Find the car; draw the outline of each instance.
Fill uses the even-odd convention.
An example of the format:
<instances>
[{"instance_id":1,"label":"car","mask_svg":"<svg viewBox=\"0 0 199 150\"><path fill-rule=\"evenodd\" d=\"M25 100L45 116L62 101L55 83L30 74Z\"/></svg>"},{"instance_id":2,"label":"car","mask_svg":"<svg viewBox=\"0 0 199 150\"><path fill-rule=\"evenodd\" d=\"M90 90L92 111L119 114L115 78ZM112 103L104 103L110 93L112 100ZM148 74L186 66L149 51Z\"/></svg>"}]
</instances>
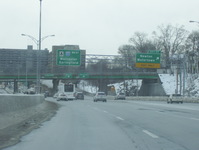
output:
<instances>
[{"instance_id":1,"label":"car","mask_svg":"<svg viewBox=\"0 0 199 150\"><path fill-rule=\"evenodd\" d=\"M45 98L48 97L49 97L49 91L45 91L44 94Z\"/></svg>"},{"instance_id":2,"label":"car","mask_svg":"<svg viewBox=\"0 0 199 150\"><path fill-rule=\"evenodd\" d=\"M126 99L125 94L126 93L119 93L115 96L115 100L121 99L125 100Z\"/></svg>"},{"instance_id":3,"label":"car","mask_svg":"<svg viewBox=\"0 0 199 150\"><path fill-rule=\"evenodd\" d=\"M60 93L55 93L53 96L53 98L57 98L59 94Z\"/></svg>"},{"instance_id":4,"label":"car","mask_svg":"<svg viewBox=\"0 0 199 150\"><path fill-rule=\"evenodd\" d=\"M84 100L84 96L83 92L76 92L75 95L75 99L77 99Z\"/></svg>"},{"instance_id":5,"label":"car","mask_svg":"<svg viewBox=\"0 0 199 150\"><path fill-rule=\"evenodd\" d=\"M168 105L170 103L181 103L182 105L183 101L183 100L180 94L171 94L169 95L168 96L167 101Z\"/></svg>"},{"instance_id":6,"label":"car","mask_svg":"<svg viewBox=\"0 0 199 150\"><path fill-rule=\"evenodd\" d=\"M107 100L105 92L97 92L93 98L94 103L95 102L100 101L107 102Z\"/></svg>"},{"instance_id":7,"label":"car","mask_svg":"<svg viewBox=\"0 0 199 150\"><path fill-rule=\"evenodd\" d=\"M35 89L36 88L31 88L33 87L29 88L26 92L26 94L36 94Z\"/></svg>"},{"instance_id":8,"label":"car","mask_svg":"<svg viewBox=\"0 0 199 150\"><path fill-rule=\"evenodd\" d=\"M66 94L62 93L59 93L57 97L57 101L65 100L66 102L68 100Z\"/></svg>"}]
</instances>

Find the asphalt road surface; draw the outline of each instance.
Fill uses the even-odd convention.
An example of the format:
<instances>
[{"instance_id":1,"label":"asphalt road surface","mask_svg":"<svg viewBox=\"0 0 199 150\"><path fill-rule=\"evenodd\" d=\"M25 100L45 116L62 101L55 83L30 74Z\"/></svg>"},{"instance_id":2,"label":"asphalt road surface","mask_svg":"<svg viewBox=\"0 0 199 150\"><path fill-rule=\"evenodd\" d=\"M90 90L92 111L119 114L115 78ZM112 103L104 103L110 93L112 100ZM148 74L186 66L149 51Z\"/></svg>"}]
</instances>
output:
<instances>
[{"instance_id":1,"label":"asphalt road surface","mask_svg":"<svg viewBox=\"0 0 199 150\"><path fill-rule=\"evenodd\" d=\"M119 100L108 100L108 102L93 102L90 97L85 97L85 100L65 101L57 102L62 105L55 116L49 121L43 123L41 127L33 131L21 139L21 142L14 146L8 148L5 150L34 150L38 149L45 150L125 150L199 150L199 104L190 104L186 103L182 104L168 104L164 102L135 101ZM52 97L47 100L56 102Z\"/></svg>"}]
</instances>

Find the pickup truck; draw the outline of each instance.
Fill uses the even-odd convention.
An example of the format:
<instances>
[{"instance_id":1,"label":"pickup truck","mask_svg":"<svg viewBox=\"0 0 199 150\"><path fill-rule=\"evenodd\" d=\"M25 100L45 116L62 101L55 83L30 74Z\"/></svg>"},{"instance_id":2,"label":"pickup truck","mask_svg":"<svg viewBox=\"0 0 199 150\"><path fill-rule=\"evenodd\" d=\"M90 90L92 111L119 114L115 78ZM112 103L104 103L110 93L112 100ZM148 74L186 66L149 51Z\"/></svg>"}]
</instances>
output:
<instances>
[{"instance_id":1,"label":"pickup truck","mask_svg":"<svg viewBox=\"0 0 199 150\"><path fill-rule=\"evenodd\" d=\"M182 105L183 101L183 100L180 94L171 94L169 95L168 96L167 101L168 105L170 103L181 103Z\"/></svg>"}]
</instances>

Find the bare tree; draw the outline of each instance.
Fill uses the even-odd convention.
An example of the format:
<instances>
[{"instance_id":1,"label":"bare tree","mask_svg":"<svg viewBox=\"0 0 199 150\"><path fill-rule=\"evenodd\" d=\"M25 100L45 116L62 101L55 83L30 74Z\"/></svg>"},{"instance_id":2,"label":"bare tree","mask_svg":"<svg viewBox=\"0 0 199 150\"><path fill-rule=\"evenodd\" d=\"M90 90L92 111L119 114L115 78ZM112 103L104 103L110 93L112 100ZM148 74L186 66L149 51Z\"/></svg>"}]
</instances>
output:
<instances>
[{"instance_id":1,"label":"bare tree","mask_svg":"<svg viewBox=\"0 0 199 150\"><path fill-rule=\"evenodd\" d=\"M147 35L146 33L136 32L135 32L133 36L129 39L129 41L133 46L136 51L142 53L147 53L149 49L150 50L156 50L156 48L152 40L149 40Z\"/></svg>"},{"instance_id":2,"label":"bare tree","mask_svg":"<svg viewBox=\"0 0 199 150\"><path fill-rule=\"evenodd\" d=\"M184 26L180 26L176 25L175 27L171 25L162 25L158 27L159 32L158 33L154 31L153 33L154 37L154 39L156 42L156 47L159 47L161 51L163 51L166 57L166 61L169 61L169 57L176 53L180 53L180 52L184 51L184 47L186 39L187 39L188 31L184 29Z\"/></svg>"},{"instance_id":3,"label":"bare tree","mask_svg":"<svg viewBox=\"0 0 199 150\"><path fill-rule=\"evenodd\" d=\"M147 34L139 32L135 32L133 36L129 39L129 45L123 45L119 47L118 52L118 53L122 55L123 59L123 60L125 63L125 68L128 69L126 68L132 69L135 65L136 53L146 53L150 50L156 50L155 43L154 45L153 41L148 39Z\"/></svg>"},{"instance_id":4,"label":"bare tree","mask_svg":"<svg viewBox=\"0 0 199 150\"><path fill-rule=\"evenodd\" d=\"M188 50L190 52L199 52L199 32L198 31L194 31L190 33L186 41L186 50Z\"/></svg>"},{"instance_id":5,"label":"bare tree","mask_svg":"<svg viewBox=\"0 0 199 150\"><path fill-rule=\"evenodd\" d=\"M128 68L132 68L135 61L136 49L135 50L134 46L130 45L123 45L119 47L118 52L120 55L121 53L122 59L123 60L119 60L123 63L122 66L125 64L125 67Z\"/></svg>"},{"instance_id":6,"label":"bare tree","mask_svg":"<svg viewBox=\"0 0 199 150\"><path fill-rule=\"evenodd\" d=\"M187 69L188 73L198 73L199 71L199 33L198 31L194 31L190 33L186 41L186 47L185 45L187 52L186 50L187 62L186 60L187 65Z\"/></svg>"}]
</instances>

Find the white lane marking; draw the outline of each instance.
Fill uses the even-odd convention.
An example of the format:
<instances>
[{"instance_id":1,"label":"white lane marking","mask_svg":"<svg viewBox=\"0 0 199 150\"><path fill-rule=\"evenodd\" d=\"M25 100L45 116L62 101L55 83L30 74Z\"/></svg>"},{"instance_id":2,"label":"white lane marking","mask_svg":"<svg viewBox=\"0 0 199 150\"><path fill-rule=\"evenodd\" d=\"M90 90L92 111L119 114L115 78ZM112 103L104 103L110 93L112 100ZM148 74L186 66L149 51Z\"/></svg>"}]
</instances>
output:
<instances>
[{"instance_id":1,"label":"white lane marking","mask_svg":"<svg viewBox=\"0 0 199 150\"><path fill-rule=\"evenodd\" d=\"M199 121L199 118L189 118L193 120Z\"/></svg>"},{"instance_id":2,"label":"white lane marking","mask_svg":"<svg viewBox=\"0 0 199 150\"><path fill-rule=\"evenodd\" d=\"M152 137L153 138L160 138L158 136L152 133L147 130L143 130L144 133Z\"/></svg>"},{"instance_id":3,"label":"white lane marking","mask_svg":"<svg viewBox=\"0 0 199 150\"><path fill-rule=\"evenodd\" d=\"M124 119L118 116L115 116L116 118L123 121Z\"/></svg>"},{"instance_id":4,"label":"white lane marking","mask_svg":"<svg viewBox=\"0 0 199 150\"><path fill-rule=\"evenodd\" d=\"M98 111L101 111L110 115L120 120L124 121L124 119L118 116L112 114L105 110L102 110L96 107L91 107L94 109Z\"/></svg>"},{"instance_id":5,"label":"white lane marking","mask_svg":"<svg viewBox=\"0 0 199 150\"><path fill-rule=\"evenodd\" d=\"M105 113L109 113L108 112L104 110L103 112Z\"/></svg>"}]
</instances>

